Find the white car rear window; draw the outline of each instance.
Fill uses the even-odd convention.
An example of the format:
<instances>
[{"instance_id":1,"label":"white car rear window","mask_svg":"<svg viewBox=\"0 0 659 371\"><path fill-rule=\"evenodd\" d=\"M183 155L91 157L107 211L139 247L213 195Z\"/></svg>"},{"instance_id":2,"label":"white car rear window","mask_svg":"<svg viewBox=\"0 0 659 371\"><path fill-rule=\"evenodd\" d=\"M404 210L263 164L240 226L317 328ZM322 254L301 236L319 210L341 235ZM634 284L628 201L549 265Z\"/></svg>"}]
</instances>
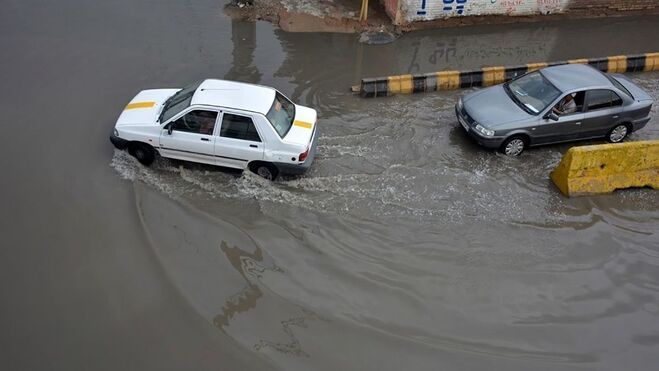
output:
<instances>
[{"instance_id":1,"label":"white car rear window","mask_svg":"<svg viewBox=\"0 0 659 371\"><path fill-rule=\"evenodd\" d=\"M266 116L270 123L275 129L280 137L283 138L288 132L292 126L295 115L295 105L283 95L277 92L272 105Z\"/></svg>"}]
</instances>

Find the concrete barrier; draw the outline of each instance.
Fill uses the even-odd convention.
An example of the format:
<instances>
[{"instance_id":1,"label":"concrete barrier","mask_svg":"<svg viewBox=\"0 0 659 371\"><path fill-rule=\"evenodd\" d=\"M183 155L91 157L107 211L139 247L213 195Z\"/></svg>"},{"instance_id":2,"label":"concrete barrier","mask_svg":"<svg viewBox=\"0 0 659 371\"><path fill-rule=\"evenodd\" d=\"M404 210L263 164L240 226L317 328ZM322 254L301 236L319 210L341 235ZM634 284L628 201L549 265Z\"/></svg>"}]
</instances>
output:
<instances>
[{"instance_id":1,"label":"concrete barrier","mask_svg":"<svg viewBox=\"0 0 659 371\"><path fill-rule=\"evenodd\" d=\"M362 97L379 97L397 94L407 94L464 88L497 85L529 72L550 66L569 64L588 64L604 72L614 73L659 71L659 52L642 54L614 56L602 58L568 60L549 63L532 63L524 65L505 67L486 67L477 70L459 71L444 71L421 74L392 76L362 79L360 86L354 87L352 91L358 91Z\"/></svg>"},{"instance_id":2,"label":"concrete barrier","mask_svg":"<svg viewBox=\"0 0 659 371\"><path fill-rule=\"evenodd\" d=\"M553 181L563 194L570 197L614 192L614 190L635 187L651 187L659 190L659 140L653 141L646 141L584 146L570 148L564 156L558 166L550 175Z\"/></svg>"}]
</instances>

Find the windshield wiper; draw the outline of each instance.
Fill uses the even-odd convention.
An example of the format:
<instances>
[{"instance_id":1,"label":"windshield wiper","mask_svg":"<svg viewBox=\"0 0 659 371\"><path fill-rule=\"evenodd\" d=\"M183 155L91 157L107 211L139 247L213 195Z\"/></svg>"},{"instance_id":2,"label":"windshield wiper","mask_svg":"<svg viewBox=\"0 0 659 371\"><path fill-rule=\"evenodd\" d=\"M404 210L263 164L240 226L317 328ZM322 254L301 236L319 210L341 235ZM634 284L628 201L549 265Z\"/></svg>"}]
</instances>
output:
<instances>
[{"instance_id":1,"label":"windshield wiper","mask_svg":"<svg viewBox=\"0 0 659 371\"><path fill-rule=\"evenodd\" d=\"M176 94L176 93L171 96L164 102L158 118L158 122L161 123L162 123L161 121L164 114L167 109L169 104L172 100Z\"/></svg>"},{"instance_id":2,"label":"windshield wiper","mask_svg":"<svg viewBox=\"0 0 659 371\"><path fill-rule=\"evenodd\" d=\"M538 111L531 105L527 103L523 104L530 110L534 112L533 113L537 114L538 113L540 112Z\"/></svg>"},{"instance_id":3,"label":"windshield wiper","mask_svg":"<svg viewBox=\"0 0 659 371\"><path fill-rule=\"evenodd\" d=\"M536 115L538 113L535 113L527 107L525 103L523 105L523 102L513 93L511 88L510 88L508 83L504 84L504 90L506 93L516 105L517 105L523 110L528 113Z\"/></svg>"}]
</instances>

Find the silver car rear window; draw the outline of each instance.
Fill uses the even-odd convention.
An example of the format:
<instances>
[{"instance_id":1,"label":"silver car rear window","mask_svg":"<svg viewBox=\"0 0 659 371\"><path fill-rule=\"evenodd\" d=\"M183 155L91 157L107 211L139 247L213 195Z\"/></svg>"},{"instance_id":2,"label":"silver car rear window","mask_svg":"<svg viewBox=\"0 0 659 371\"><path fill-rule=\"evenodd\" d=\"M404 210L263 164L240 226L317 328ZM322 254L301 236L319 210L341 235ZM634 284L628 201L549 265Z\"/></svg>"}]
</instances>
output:
<instances>
[{"instance_id":1,"label":"silver car rear window","mask_svg":"<svg viewBox=\"0 0 659 371\"><path fill-rule=\"evenodd\" d=\"M633 99L634 99L632 94L614 77L608 74L604 73L602 74L607 77L615 87L626 94Z\"/></svg>"}]
</instances>

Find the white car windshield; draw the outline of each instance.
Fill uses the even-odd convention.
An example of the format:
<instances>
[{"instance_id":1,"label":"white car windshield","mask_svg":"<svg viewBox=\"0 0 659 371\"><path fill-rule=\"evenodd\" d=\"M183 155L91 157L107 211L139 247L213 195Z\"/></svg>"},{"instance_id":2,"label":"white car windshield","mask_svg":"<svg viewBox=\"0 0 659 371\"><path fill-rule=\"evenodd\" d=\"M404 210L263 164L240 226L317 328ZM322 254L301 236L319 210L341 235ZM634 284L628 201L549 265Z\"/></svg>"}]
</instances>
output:
<instances>
[{"instance_id":1,"label":"white car windshield","mask_svg":"<svg viewBox=\"0 0 659 371\"><path fill-rule=\"evenodd\" d=\"M288 132L292 126L295 115L295 105L284 96L277 91L272 105L266 116L266 117L282 139Z\"/></svg>"},{"instance_id":2,"label":"white car windshield","mask_svg":"<svg viewBox=\"0 0 659 371\"><path fill-rule=\"evenodd\" d=\"M517 104L525 110L533 114L537 114L543 110L556 99L560 96L561 92L555 87L538 71L528 74L510 82L505 85L506 91Z\"/></svg>"},{"instance_id":3,"label":"white car windshield","mask_svg":"<svg viewBox=\"0 0 659 371\"><path fill-rule=\"evenodd\" d=\"M165 103L162 110L159 118L159 122L162 123L168 120L189 106L193 95L197 88L201 83L200 81L189 85L180 90L170 97Z\"/></svg>"}]
</instances>

